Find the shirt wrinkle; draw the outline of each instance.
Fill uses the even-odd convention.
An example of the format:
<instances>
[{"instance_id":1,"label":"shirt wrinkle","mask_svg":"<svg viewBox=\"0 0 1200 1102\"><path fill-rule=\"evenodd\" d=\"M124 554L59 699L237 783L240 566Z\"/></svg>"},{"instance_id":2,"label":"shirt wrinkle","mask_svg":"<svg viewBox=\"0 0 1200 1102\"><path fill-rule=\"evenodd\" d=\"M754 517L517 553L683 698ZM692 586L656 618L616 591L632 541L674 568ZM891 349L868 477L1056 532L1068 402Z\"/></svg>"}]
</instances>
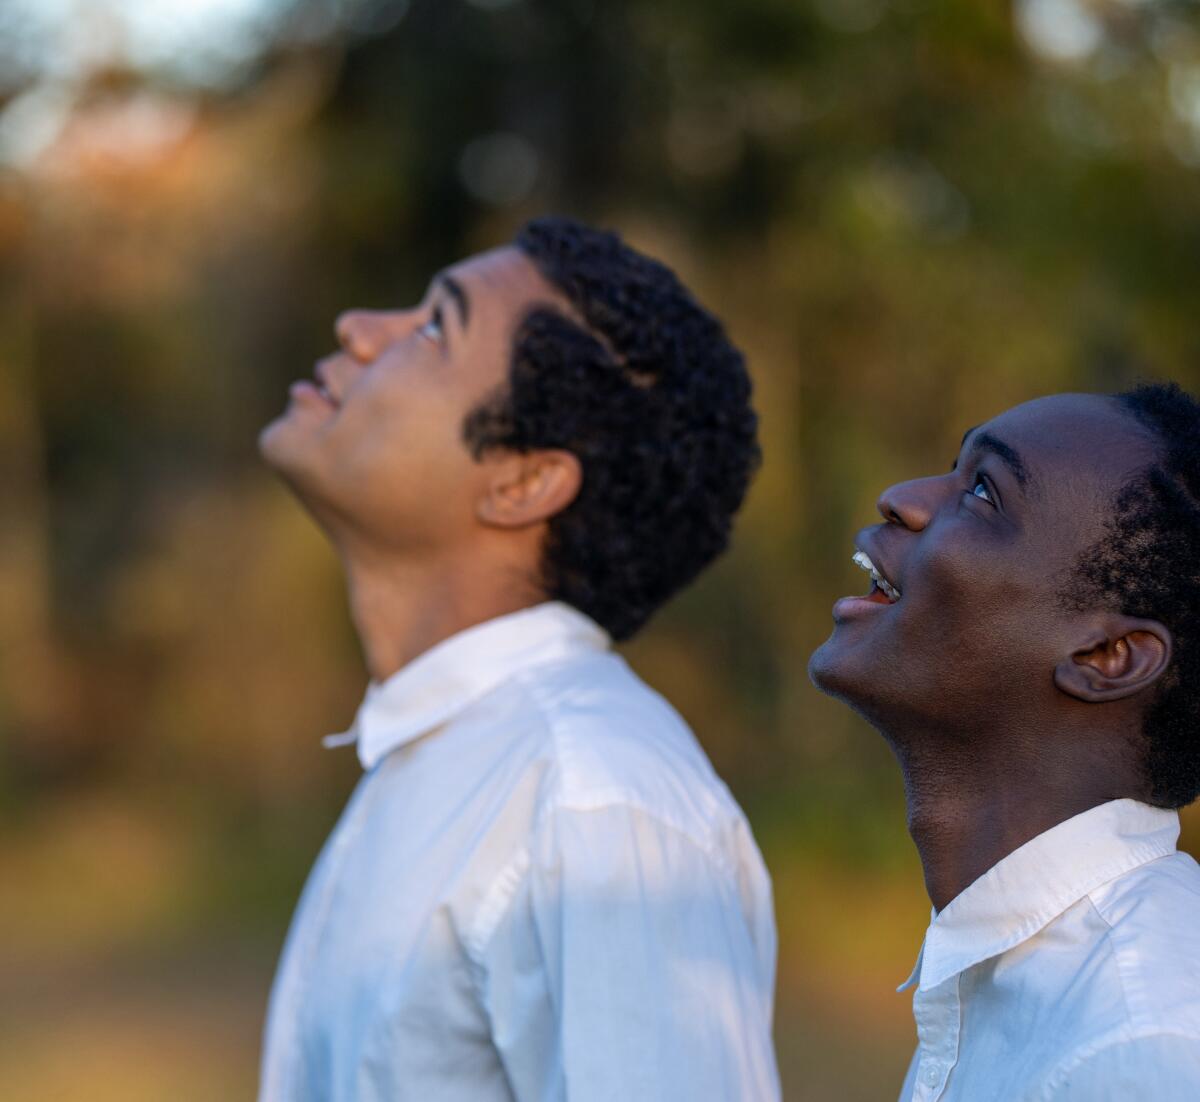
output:
<instances>
[{"instance_id":1,"label":"shirt wrinkle","mask_svg":"<svg viewBox=\"0 0 1200 1102\"><path fill-rule=\"evenodd\" d=\"M1051 1100L1060 1089L1088 1102L1128 1102L1127 1084L1144 1082L1185 1091L1200 1078L1200 928L1196 920L1200 866L1176 849L1178 815L1131 800L1114 800L1091 809L1043 833L999 862L933 917L908 987L918 978L912 1001L920 1040L901 1094L901 1102L973 1102L986 1098ZM1196 1047L1176 1050L1136 1042L1172 1035L1196 1042ZM1072 1078L1073 1072L1107 1051L1112 1061Z\"/></svg>"},{"instance_id":2,"label":"shirt wrinkle","mask_svg":"<svg viewBox=\"0 0 1200 1102\"><path fill-rule=\"evenodd\" d=\"M529 846L521 848L496 876L484 895L468 935L464 939L464 946L476 962L482 962L486 952L486 947L496 927L513 901L524 878L529 874L531 863L531 852Z\"/></svg>"},{"instance_id":3,"label":"shirt wrinkle","mask_svg":"<svg viewBox=\"0 0 1200 1102\"><path fill-rule=\"evenodd\" d=\"M1150 1022L1152 1018L1136 951L1124 945L1121 933L1090 894L1089 902L1106 926L1106 944L1111 954L1129 1022Z\"/></svg>"},{"instance_id":4,"label":"shirt wrinkle","mask_svg":"<svg viewBox=\"0 0 1200 1102\"><path fill-rule=\"evenodd\" d=\"M1132 1020L1135 1015L1134 1007L1130 997L1129 977L1122 956L1113 925L1090 892L1086 898L1091 910L1105 926L1104 947L1112 961L1120 987L1121 996L1126 1012L1126 1020Z\"/></svg>"},{"instance_id":5,"label":"shirt wrinkle","mask_svg":"<svg viewBox=\"0 0 1200 1102\"><path fill-rule=\"evenodd\" d=\"M952 976L1010 950L1033 937L1078 902L1133 869L1174 852L1178 828L1178 815L1129 800L1116 800L1100 806L1057 825L1014 851L963 891L936 916L930 925L919 986L935 987ZM1100 829L1099 836L1110 851L1102 862L1088 861L1088 854L1075 854L1071 878L1066 884L1050 883L1038 865L1038 858L1051 858L1061 864L1057 834L1071 835L1084 829L1079 821L1098 812L1115 821L1112 827ZM1133 844L1123 844L1117 828L1132 829L1143 822L1159 836Z\"/></svg>"},{"instance_id":6,"label":"shirt wrinkle","mask_svg":"<svg viewBox=\"0 0 1200 1102\"><path fill-rule=\"evenodd\" d=\"M743 815L677 713L608 648L608 635L579 611L550 602L476 627L442 643L383 684L370 686L354 723L364 775L312 871L293 920L273 985L264 1040L259 1102L566 1102L710 1097L713 1084L731 1083L738 1102L779 1102L770 1031L776 947L769 880Z\"/></svg>"},{"instance_id":7,"label":"shirt wrinkle","mask_svg":"<svg viewBox=\"0 0 1200 1102\"><path fill-rule=\"evenodd\" d=\"M481 959L486 953L488 943L508 909L512 906L521 887L537 871L531 859L532 846L524 846L497 875L486 893L469 936L463 939L472 955ZM621 808L641 814L682 839L708 860L715 861L721 872L733 871L731 862L725 854L701 844L690 832L654 812L618 799L609 799L593 806L583 807L562 804L548 805L543 811L533 832L535 838L548 827L551 820L560 813L589 814Z\"/></svg>"},{"instance_id":8,"label":"shirt wrinkle","mask_svg":"<svg viewBox=\"0 0 1200 1102\"><path fill-rule=\"evenodd\" d=\"M1149 1026L1138 1030L1127 1030L1117 1035L1106 1036L1091 1044L1083 1046L1073 1051L1048 1076L1043 1098L1049 1102L1071 1074L1088 1063L1125 1046L1133 1045L1142 1040L1171 1037L1197 1044L1197 1054L1200 1058L1200 1035L1163 1026Z\"/></svg>"},{"instance_id":9,"label":"shirt wrinkle","mask_svg":"<svg viewBox=\"0 0 1200 1102\"><path fill-rule=\"evenodd\" d=\"M568 792L567 774L576 780L581 774L577 768L572 771L575 737L560 709L548 700L540 681L553 667L553 662L545 664L537 671L519 670L507 684L521 689L550 744L549 765L541 786L543 792L537 816L530 833L535 838L547 827L550 820L561 812L586 814L621 807L644 816L684 838L727 873L733 863L715 842L713 828L708 826L702 838L678 817L661 808L656 808L632 788L620 785L597 786L576 783ZM487 890L470 931L464 938L464 944L473 957L481 959L491 936L516 896L523 880L532 875L531 846L521 847L498 873ZM503 686L495 686L474 705L483 705L491 694L502 690Z\"/></svg>"},{"instance_id":10,"label":"shirt wrinkle","mask_svg":"<svg viewBox=\"0 0 1200 1102\"><path fill-rule=\"evenodd\" d=\"M714 829L711 823L703 823L703 830L696 830L665 808L654 806L642 793L627 785L617 784L596 785L582 779L584 771L578 767L575 747L578 737L560 708L546 698L546 691L539 679L524 670L515 677L528 692L552 743L554 768L549 772L554 786L547 794L540 816L546 817L560 810L596 811L615 806L624 806L642 813L688 838L692 843L711 855L715 855Z\"/></svg>"}]
</instances>

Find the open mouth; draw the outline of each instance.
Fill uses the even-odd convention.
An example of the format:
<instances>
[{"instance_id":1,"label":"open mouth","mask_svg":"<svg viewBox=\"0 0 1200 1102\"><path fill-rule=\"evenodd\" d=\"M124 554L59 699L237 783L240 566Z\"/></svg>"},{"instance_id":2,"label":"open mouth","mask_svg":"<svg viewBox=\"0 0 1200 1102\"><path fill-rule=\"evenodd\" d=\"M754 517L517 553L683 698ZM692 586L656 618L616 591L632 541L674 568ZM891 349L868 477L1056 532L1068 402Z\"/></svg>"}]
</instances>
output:
<instances>
[{"instance_id":1,"label":"open mouth","mask_svg":"<svg viewBox=\"0 0 1200 1102\"><path fill-rule=\"evenodd\" d=\"M893 604L901 599L901 591L886 578L865 552L858 550L853 557L853 562L870 575L873 582L871 590L864 599L883 604Z\"/></svg>"},{"instance_id":2,"label":"open mouth","mask_svg":"<svg viewBox=\"0 0 1200 1102\"><path fill-rule=\"evenodd\" d=\"M340 403L324 384L318 381L303 379L291 384L290 391L293 397L311 401L315 400L324 405L335 410L340 409Z\"/></svg>"}]
</instances>

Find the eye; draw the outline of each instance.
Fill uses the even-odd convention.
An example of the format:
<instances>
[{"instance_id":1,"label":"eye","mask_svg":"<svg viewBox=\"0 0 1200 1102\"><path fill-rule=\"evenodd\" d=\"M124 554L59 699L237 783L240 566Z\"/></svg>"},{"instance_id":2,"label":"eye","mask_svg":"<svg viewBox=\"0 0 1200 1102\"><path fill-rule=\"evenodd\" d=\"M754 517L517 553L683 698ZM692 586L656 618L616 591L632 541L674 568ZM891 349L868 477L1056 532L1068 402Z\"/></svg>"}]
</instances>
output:
<instances>
[{"instance_id":1,"label":"eye","mask_svg":"<svg viewBox=\"0 0 1200 1102\"><path fill-rule=\"evenodd\" d=\"M435 307L429 320L420 326L418 333L424 338L435 344L441 343L444 333L442 312L440 307Z\"/></svg>"},{"instance_id":2,"label":"eye","mask_svg":"<svg viewBox=\"0 0 1200 1102\"><path fill-rule=\"evenodd\" d=\"M994 506L995 502L985 480L982 476L976 476L971 493L972 495L981 499Z\"/></svg>"}]
</instances>

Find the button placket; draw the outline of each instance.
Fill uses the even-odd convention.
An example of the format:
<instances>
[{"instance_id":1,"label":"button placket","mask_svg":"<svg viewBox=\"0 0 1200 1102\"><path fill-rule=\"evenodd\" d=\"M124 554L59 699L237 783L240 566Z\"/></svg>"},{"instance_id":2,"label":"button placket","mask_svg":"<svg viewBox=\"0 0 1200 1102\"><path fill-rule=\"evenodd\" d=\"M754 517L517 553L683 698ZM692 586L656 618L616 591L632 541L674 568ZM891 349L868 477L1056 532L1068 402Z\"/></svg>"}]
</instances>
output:
<instances>
[{"instance_id":1,"label":"button placket","mask_svg":"<svg viewBox=\"0 0 1200 1102\"><path fill-rule=\"evenodd\" d=\"M917 991L914 996L914 1015L916 1019L919 1043L919 1064L913 1102L935 1102L943 1094L948 1076L957 1059L960 1017L959 976L955 975L933 989Z\"/></svg>"}]
</instances>

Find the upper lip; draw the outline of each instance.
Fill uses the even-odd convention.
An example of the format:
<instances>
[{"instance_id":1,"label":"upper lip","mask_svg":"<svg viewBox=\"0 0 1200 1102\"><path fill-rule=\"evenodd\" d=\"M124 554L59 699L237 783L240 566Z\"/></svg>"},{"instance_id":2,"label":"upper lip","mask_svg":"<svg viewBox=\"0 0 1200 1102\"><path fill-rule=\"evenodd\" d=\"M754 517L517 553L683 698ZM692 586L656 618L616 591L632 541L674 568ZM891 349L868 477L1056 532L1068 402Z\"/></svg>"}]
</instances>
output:
<instances>
[{"instance_id":1,"label":"upper lip","mask_svg":"<svg viewBox=\"0 0 1200 1102\"><path fill-rule=\"evenodd\" d=\"M864 569L868 569L872 576L889 597L894 595L896 599L902 595L903 589L888 566L883 561L880 553L877 548L873 547L865 537L861 535L855 540L856 553L855 561L859 562L858 555L865 556L867 563L859 563Z\"/></svg>"}]
</instances>

